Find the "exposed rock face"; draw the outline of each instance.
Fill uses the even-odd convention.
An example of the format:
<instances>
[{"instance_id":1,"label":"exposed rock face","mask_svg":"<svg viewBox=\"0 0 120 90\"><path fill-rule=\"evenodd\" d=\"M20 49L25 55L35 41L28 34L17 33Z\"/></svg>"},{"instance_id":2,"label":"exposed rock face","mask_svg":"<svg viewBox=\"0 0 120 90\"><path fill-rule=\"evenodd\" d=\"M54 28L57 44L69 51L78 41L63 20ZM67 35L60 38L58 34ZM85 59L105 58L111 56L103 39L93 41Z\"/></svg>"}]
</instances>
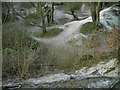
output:
<instances>
[{"instance_id":1,"label":"exposed rock face","mask_svg":"<svg viewBox=\"0 0 120 90\"><path fill-rule=\"evenodd\" d=\"M47 76L42 76L44 77L33 79L35 78L31 79L30 79L26 82L31 83L32 83L36 85L38 84L51 83L56 82L69 80L70 78L70 76L66 74L62 73L58 73L60 74L56 74Z\"/></svg>"},{"instance_id":2,"label":"exposed rock face","mask_svg":"<svg viewBox=\"0 0 120 90\"><path fill-rule=\"evenodd\" d=\"M113 25L118 29L119 28L120 29L119 25L120 15L120 4L116 4L112 6L101 11L100 14L100 20L101 24L104 24L102 25L110 31L112 30Z\"/></svg>"},{"instance_id":3,"label":"exposed rock face","mask_svg":"<svg viewBox=\"0 0 120 90\"><path fill-rule=\"evenodd\" d=\"M22 80L22 84L23 88L27 86L25 85L28 85L28 87L32 87L37 88L42 86L43 87L56 88L61 87L65 87L67 88L72 86L76 88L85 88L83 87L90 88L106 88L113 87L118 81L117 75L119 74L115 73L116 70L111 69L110 71L110 68L116 67L116 69L118 65L117 64L118 61L116 59L112 59L108 62L102 62L97 65L90 68L85 67L79 70L74 71L76 72L64 73L60 73L54 74L43 76L39 78L31 78L27 80L23 81ZM19 87L19 84L13 83L11 82L3 86L11 87L15 86ZM105 73L105 72L109 70L109 72ZM118 84L117 86L119 86ZM112 72L114 73L111 73Z\"/></svg>"},{"instance_id":4,"label":"exposed rock face","mask_svg":"<svg viewBox=\"0 0 120 90\"><path fill-rule=\"evenodd\" d=\"M117 66L118 61L115 59L111 59L110 61L106 63L102 62L101 62L97 65L87 69L85 66L83 69L79 70L77 70L74 75L76 75L77 78L81 77L85 77L83 76L88 77L101 76L114 77L118 77L118 64Z\"/></svg>"}]
</instances>

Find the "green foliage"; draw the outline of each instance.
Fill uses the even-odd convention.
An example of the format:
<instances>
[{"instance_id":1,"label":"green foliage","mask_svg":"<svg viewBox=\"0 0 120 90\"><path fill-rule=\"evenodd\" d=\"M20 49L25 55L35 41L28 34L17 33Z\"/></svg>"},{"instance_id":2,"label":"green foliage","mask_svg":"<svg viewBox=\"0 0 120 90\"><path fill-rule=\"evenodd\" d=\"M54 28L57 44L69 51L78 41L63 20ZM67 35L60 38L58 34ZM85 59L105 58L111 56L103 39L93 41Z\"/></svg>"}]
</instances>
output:
<instances>
[{"instance_id":1,"label":"green foliage","mask_svg":"<svg viewBox=\"0 0 120 90\"><path fill-rule=\"evenodd\" d=\"M56 28L50 28L52 29L47 29L49 30L45 33L41 32L43 31L35 32L34 31L33 36L38 37L52 37L56 36L62 32L63 30L64 29Z\"/></svg>"},{"instance_id":2,"label":"green foliage","mask_svg":"<svg viewBox=\"0 0 120 90\"><path fill-rule=\"evenodd\" d=\"M72 39L68 41L68 44L73 45L75 45L76 41L73 39Z\"/></svg>"},{"instance_id":3,"label":"green foliage","mask_svg":"<svg viewBox=\"0 0 120 90\"><path fill-rule=\"evenodd\" d=\"M74 64L73 68L76 69L80 69L84 67L88 67L86 68L91 67L92 67L92 66L97 64L101 61L100 60L96 60L92 55L88 54L87 55L83 55L78 57L74 63Z\"/></svg>"},{"instance_id":4,"label":"green foliage","mask_svg":"<svg viewBox=\"0 0 120 90\"><path fill-rule=\"evenodd\" d=\"M111 53L112 58L118 58L119 57L118 54L118 50L115 51Z\"/></svg>"},{"instance_id":5,"label":"green foliage","mask_svg":"<svg viewBox=\"0 0 120 90\"><path fill-rule=\"evenodd\" d=\"M96 24L93 22L89 22L84 24L83 24L81 28L80 27L80 32L84 34L89 34L93 33L96 29Z\"/></svg>"},{"instance_id":6,"label":"green foliage","mask_svg":"<svg viewBox=\"0 0 120 90\"><path fill-rule=\"evenodd\" d=\"M4 50L6 55L10 55L13 51L13 49L9 48L5 48Z\"/></svg>"},{"instance_id":7,"label":"green foliage","mask_svg":"<svg viewBox=\"0 0 120 90\"><path fill-rule=\"evenodd\" d=\"M82 60L93 60L94 59L92 55L84 55L79 59Z\"/></svg>"},{"instance_id":8,"label":"green foliage","mask_svg":"<svg viewBox=\"0 0 120 90\"><path fill-rule=\"evenodd\" d=\"M102 59L106 59L109 60L115 58L117 58L119 61L118 57L119 57L118 53L119 55L118 50L105 54L103 54Z\"/></svg>"},{"instance_id":9,"label":"green foliage","mask_svg":"<svg viewBox=\"0 0 120 90\"><path fill-rule=\"evenodd\" d=\"M41 45L37 42L34 42L31 46L33 50L37 50L37 48Z\"/></svg>"}]
</instances>

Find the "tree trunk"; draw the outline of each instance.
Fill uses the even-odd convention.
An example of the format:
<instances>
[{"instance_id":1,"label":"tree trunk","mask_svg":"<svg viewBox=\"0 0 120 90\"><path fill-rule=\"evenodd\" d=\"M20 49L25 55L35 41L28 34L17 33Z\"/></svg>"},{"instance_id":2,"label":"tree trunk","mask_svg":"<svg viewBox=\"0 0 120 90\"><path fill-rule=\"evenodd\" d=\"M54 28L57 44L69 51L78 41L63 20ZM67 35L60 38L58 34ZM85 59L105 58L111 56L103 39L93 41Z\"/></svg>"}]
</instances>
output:
<instances>
[{"instance_id":1,"label":"tree trunk","mask_svg":"<svg viewBox=\"0 0 120 90\"><path fill-rule=\"evenodd\" d=\"M49 12L47 15L47 21L49 27L51 24L50 20L51 18Z\"/></svg>"},{"instance_id":2,"label":"tree trunk","mask_svg":"<svg viewBox=\"0 0 120 90\"><path fill-rule=\"evenodd\" d=\"M40 11L37 11L41 13L41 15L42 27L43 33L44 33L48 32L46 30L45 17L44 15L45 11L42 7L42 3L39 3L38 10Z\"/></svg>"},{"instance_id":3,"label":"tree trunk","mask_svg":"<svg viewBox=\"0 0 120 90\"><path fill-rule=\"evenodd\" d=\"M51 21L53 25L54 22L54 3L52 3L52 7L51 16Z\"/></svg>"},{"instance_id":4,"label":"tree trunk","mask_svg":"<svg viewBox=\"0 0 120 90\"><path fill-rule=\"evenodd\" d=\"M99 29L100 19L100 11L101 11L103 7L102 6L103 3L101 2L91 2L90 5L91 10L91 14L93 22L95 22L96 26L97 31Z\"/></svg>"},{"instance_id":5,"label":"tree trunk","mask_svg":"<svg viewBox=\"0 0 120 90\"><path fill-rule=\"evenodd\" d=\"M46 30L45 19L42 20L42 25L43 33L44 33L48 32Z\"/></svg>"},{"instance_id":6,"label":"tree trunk","mask_svg":"<svg viewBox=\"0 0 120 90\"><path fill-rule=\"evenodd\" d=\"M100 12L102 9L102 2L98 2L97 4L96 11L96 26L98 26L100 21Z\"/></svg>"},{"instance_id":7,"label":"tree trunk","mask_svg":"<svg viewBox=\"0 0 120 90\"><path fill-rule=\"evenodd\" d=\"M91 14L93 22L96 22L96 3L94 2L90 2Z\"/></svg>"}]
</instances>

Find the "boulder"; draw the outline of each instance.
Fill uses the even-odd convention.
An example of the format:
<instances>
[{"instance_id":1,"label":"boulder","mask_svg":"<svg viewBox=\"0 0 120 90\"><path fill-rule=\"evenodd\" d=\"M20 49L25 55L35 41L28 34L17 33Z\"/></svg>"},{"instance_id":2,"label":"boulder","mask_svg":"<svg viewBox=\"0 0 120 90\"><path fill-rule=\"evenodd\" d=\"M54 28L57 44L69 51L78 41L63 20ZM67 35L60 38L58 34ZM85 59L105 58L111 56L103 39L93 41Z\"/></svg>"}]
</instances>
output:
<instances>
[{"instance_id":1,"label":"boulder","mask_svg":"<svg viewBox=\"0 0 120 90\"><path fill-rule=\"evenodd\" d=\"M111 31L113 26L114 26L118 29L120 29L119 25L120 15L120 4L116 4L112 6L101 11L100 14L100 22L107 30Z\"/></svg>"}]
</instances>

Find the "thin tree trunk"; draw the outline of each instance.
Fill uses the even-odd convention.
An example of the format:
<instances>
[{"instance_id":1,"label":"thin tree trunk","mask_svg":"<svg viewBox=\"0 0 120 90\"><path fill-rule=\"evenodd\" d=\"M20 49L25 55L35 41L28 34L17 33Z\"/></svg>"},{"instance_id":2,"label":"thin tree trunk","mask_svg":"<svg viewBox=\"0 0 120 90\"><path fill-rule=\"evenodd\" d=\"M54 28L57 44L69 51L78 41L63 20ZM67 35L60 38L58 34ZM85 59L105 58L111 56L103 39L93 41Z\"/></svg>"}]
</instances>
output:
<instances>
[{"instance_id":1,"label":"thin tree trunk","mask_svg":"<svg viewBox=\"0 0 120 90\"><path fill-rule=\"evenodd\" d=\"M100 12L102 9L102 2L98 2L96 9L96 26L98 26L100 21Z\"/></svg>"},{"instance_id":2,"label":"thin tree trunk","mask_svg":"<svg viewBox=\"0 0 120 90\"><path fill-rule=\"evenodd\" d=\"M39 3L39 7L38 8L40 9L38 9L41 14L42 25L43 33L44 33L48 32L46 30L45 18L44 13L44 9L42 7L41 3ZM40 10L41 10L41 11L40 12Z\"/></svg>"},{"instance_id":3,"label":"thin tree trunk","mask_svg":"<svg viewBox=\"0 0 120 90\"><path fill-rule=\"evenodd\" d=\"M51 21L53 25L54 22L54 3L52 3L52 7L51 16Z\"/></svg>"},{"instance_id":4,"label":"thin tree trunk","mask_svg":"<svg viewBox=\"0 0 120 90\"><path fill-rule=\"evenodd\" d=\"M46 30L45 19L42 20L42 25L43 33L44 33L48 32Z\"/></svg>"},{"instance_id":5,"label":"thin tree trunk","mask_svg":"<svg viewBox=\"0 0 120 90\"><path fill-rule=\"evenodd\" d=\"M50 20L51 18L50 14L49 13L51 12L48 12L47 17L48 26L52 25L51 24Z\"/></svg>"},{"instance_id":6,"label":"thin tree trunk","mask_svg":"<svg viewBox=\"0 0 120 90\"><path fill-rule=\"evenodd\" d=\"M9 14L9 9L7 9L7 12L4 17L3 22L6 22L8 20Z\"/></svg>"},{"instance_id":7,"label":"thin tree trunk","mask_svg":"<svg viewBox=\"0 0 120 90\"><path fill-rule=\"evenodd\" d=\"M94 2L90 2L91 14L93 22L96 22L96 3Z\"/></svg>"}]
</instances>

